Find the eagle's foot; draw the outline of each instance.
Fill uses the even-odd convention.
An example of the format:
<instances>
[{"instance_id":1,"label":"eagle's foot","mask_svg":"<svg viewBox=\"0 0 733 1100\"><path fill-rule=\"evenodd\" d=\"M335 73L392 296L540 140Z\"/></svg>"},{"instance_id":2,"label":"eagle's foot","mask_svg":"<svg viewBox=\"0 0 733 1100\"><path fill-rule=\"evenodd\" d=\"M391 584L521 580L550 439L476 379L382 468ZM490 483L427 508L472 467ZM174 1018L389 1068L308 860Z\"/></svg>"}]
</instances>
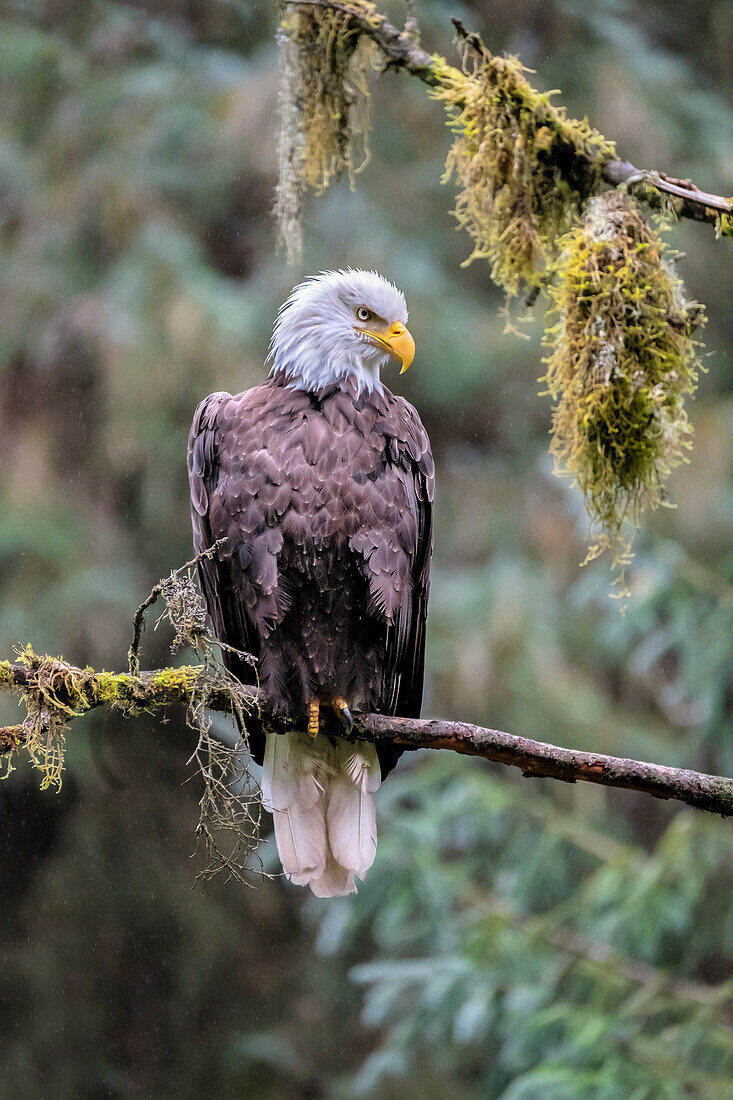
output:
<instances>
[{"instance_id":1,"label":"eagle's foot","mask_svg":"<svg viewBox=\"0 0 733 1100\"><path fill-rule=\"evenodd\" d=\"M320 703L318 700L313 700L308 703L307 733L310 738L315 739L319 733Z\"/></svg>"},{"instance_id":2,"label":"eagle's foot","mask_svg":"<svg viewBox=\"0 0 733 1100\"><path fill-rule=\"evenodd\" d=\"M345 699L337 696L330 700L330 705L333 711L349 732L352 730L354 723L352 714Z\"/></svg>"}]
</instances>

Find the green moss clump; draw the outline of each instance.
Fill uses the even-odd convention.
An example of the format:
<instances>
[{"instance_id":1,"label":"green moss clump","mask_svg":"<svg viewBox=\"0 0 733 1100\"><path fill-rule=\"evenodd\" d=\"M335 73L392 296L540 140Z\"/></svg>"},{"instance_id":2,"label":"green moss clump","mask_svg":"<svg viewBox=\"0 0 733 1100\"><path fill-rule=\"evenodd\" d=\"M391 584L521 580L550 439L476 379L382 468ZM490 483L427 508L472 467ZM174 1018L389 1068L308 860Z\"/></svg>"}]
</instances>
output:
<instances>
[{"instance_id":1,"label":"green moss clump","mask_svg":"<svg viewBox=\"0 0 733 1100\"><path fill-rule=\"evenodd\" d=\"M682 283L674 271L669 251L656 230L643 216L637 203L623 192L612 191L591 200L585 218L563 238L551 293L553 304L545 342L550 349L544 381L554 402L551 449L558 473L571 476L582 491L589 516L599 532L588 551L586 562L610 551L620 596L627 595L624 570L630 559L633 532L646 508L666 504L665 483L673 467L686 460L692 430L684 406L684 396L695 392L700 367L694 331L705 321L702 306L686 300Z\"/></svg>"},{"instance_id":2,"label":"green moss clump","mask_svg":"<svg viewBox=\"0 0 733 1100\"><path fill-rule=\"evenodd\" d=\"M65 754L65 736L69 722L94 707L108 705L125 714L132 714L144 709L157 710L170 704L190 702L195 691L203 692L204 707L208 699L206 692L207 679L203 665L163 669L139 676L76 668L60 658L38 656L28 644L18 654L19 663L34 671L34 685L19 689L27 711L23 725L7 728L0 752L9 761L9 754L21 747L27 751L34 767L42 772L41 789L61 788ZM3 660L0 664L0 684L15 685L15 679L11 663ZM209 678L212 691L221 688L221 677L215 668ZM186 610L196 611L192 603ZM12 766L5 770L8 775Z\"/></svg>"},{"instance_id":3,"label":"green moss clump","mask_svg":"<svg viewBox=\"0 0 733 1100\"><path fill-rule=\"evenodd\" d=\"M513 296L524 286L539 286L543 271L556 254L556 239L568 230L589 197L602 188L602 164L616 153L613 145L587 123L567 118L565 110L550 103L553 92L541 93L534 89L524 75L526 71L517 58L496 58L482 45L474 57L471 71L459 71L435 57L433 71L440 84L429 93L443 103L449 114L448 124L456 136L446 162L446 180L455 175L459 192L454 213L459 225L473 238L473 250L465 263L484 257L490 262L493 280Z\"/></svg>"},{"instance_id":4,"label":"green moss clump","mask_svg":"<svg viewBox=\"0 0 733 1100\"><path fill-rule=\"evenodd\" d=\"M725 237L733 237L733 214L719 213L717 217L716 226L716 235L718 238Z\"/></svg>"},{"instance_id":5,"label":"green moss clump","mask_svg":"<svg viewBox=\"0 0 733 1100\"><path fill-rule=\"evenodd\" d=\"M368 73L377 49L362 33L359 20L372 16L376 7L367 0L351 0L346 11L301 5L284 8L278 32L281 79L280 101L279 174L274 212L289 261L294 262L302 251L301 211L303 194L309 188L320 192L335 178L345 175L352 177L369 160L368 135L370 123Z\"/></svg>"}]
</instances>

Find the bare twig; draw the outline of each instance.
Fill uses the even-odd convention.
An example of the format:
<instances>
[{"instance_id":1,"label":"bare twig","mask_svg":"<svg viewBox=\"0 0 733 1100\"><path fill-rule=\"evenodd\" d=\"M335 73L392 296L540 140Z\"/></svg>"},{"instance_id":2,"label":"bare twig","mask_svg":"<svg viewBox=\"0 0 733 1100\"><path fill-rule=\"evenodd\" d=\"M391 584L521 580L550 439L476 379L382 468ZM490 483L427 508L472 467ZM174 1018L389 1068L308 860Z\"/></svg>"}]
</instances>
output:
<instances>
[{"instance_id":1,"label":"bare twig","mask_svg":"<svg viewBox=\"0 0 733 1100\"><path fill-rule=\"evenodd\" d=\"M146 600L141 603L135 614L133 622L133 637L128 652L128 667L130 674L135 675L139 670L139 647L144 624L145 613L159 598L164 592L166 586L172 579L177 578L195 566L201 561L214 555L220 546L226 542L228 538L224 537L217 541L209 548L201 552L182 566L173 571L168 578L160 581L152 588Z\"/></svg>"},{"instance_id":2,"label":"bare twig","mask_svg":"<svg viewBox=\"0 0 733 1100\"><path fill-rule=\"evenodd\" d=\"M733 983L730 979L717 986L684 980L676 980L666 971L625 955L605 943L591 942L567 927L556 927L549 923L547 915L539 916L519 912L506 906L500 898L493 894L487 896L474 891L469 900L476 910L484 912L513 930L522 932L530 938L545 942L583 963L602 968L610 975L620 976L627 981L642 985L659 995L669 993L676 999L692 1001L702 1005L728 1005L733 999Z\"/></svg>"},{"instance_id":3,"label":"bare twig","mask_svg":"<svg viewBox=\"0 0 733 1100\"><path fill-rule=\"evenodd\" d=\"M724 816L733 816L733 779L629 759L565 748L462 722L444 720L399 718L376 714L356 714L351 738L378 743L394 743L409 749L447 749L519 768L525 777L550 778L571 782L580 781L637 791L660 798L674 800ZM41 669L54 667L55 698L64 705L65 683L74 684L72 701L76 712L106 705L128 714L143 710L155 712L174 704L191 705L201 693L201 667L186 666L139 673L100 673L45 658L39 661ZM299 724L275 711L257 689L222 680L207 690L206 704L209 709L230 714L238 712L256 713L258 723L266 730L283 733ZM0 689L31 691L39 688L39 669L5 661L0 663ZM0 756L23 745L23 726L0 728Z\"/></svg>"},{"instance_id":4,"label":"bare twig","mask_svg":"<svg viewBox=\"0 0 733 1100\"><path fill-rule=\"evenodd\" d=\"M403 33L411 39L416 47L420 47L421 36L421 32L417 15L417 4L416 0L406 0L406 15Z\"/></svg>"},{"instance_id":5,"label":"bare twig","mask_svg":"<svg viewBox=\"0 0 733 1100\"><path fill-rule=\"evenodd\" d=\"M639 169L629 162L610 157L601 165L601 173L606 182L614 186L622 184L652 205L671 206L676 216L708 223L720 230L720 214L733 217L733 199L704 192L690 181L677 179L655 170ZM348 12L362 33L373 40L384 56L386 68L401 68L430 87L440 86L444 78L438 70L435 57L422 49L411 30L400 31L378 12L362 12L336 0L288 0L294 6L319 6ZM490 53L478 35L467 30L459 20L453 19L458 35L472 48L490 57Z\"/></svg>"}]
</instances>

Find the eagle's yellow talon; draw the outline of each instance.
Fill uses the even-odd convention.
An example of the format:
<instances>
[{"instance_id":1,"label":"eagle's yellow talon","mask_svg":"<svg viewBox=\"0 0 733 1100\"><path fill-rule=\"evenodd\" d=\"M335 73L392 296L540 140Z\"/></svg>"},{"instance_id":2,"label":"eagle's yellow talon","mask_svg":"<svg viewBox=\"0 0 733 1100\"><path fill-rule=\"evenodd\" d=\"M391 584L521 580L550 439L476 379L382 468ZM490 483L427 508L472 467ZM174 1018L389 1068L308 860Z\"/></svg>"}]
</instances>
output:
<instances>
[{"instance_id":1,"label":"eagle's yellow talon","mask_svg":"<svg viewBox=\"0 0 733 1100\"><path fill-rule=\"evenodd\" d=\"M318 736L319 730L320 704L318 700L314 700L308 703L308 715L307 730L308 736L314 739Z\"/></svg>"},{"instance_id":2,"label":"eagle's yellow talon","mask_svg":"<svg viewBox=\"0 0 733 1100\"><path fill-rule=\"evenodd\" d=\"M338 696L331 699L330 702L331 707L336 715L346 726L350 731L353 726L353 718L349 707L346 701L343 697Z\"/></svg>"}]
</instances>

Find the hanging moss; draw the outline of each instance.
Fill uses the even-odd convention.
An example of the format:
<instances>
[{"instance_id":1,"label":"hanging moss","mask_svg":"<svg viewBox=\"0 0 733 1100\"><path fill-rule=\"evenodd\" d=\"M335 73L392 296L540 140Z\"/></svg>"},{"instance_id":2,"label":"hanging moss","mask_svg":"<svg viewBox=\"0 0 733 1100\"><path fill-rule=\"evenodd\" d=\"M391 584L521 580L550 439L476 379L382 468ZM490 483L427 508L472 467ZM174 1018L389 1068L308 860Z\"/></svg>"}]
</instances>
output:
<instances>
[{"instance_id":1,"label":"hanging moss","mask_svg":"<svg viewBox=\"0 0 733 1100\"><path fill-rule=\"evenodd\" d=\"M694 331L705 321L702 306L686 300L682 283L674 272L671 255L659 234L642 215L639 207L627 194L613 190L590 201L585 218L563 238L552 293L553 305L545 342L550 349L544 381L554 402L551 449L558 473L571 476L584 494L587 511L599 534L589 548L586 562L610 551L620 596L626 595L625 568L630 559L633 532L646 508L666 504L665 483L673 467L686 460L692 430L684 406L684 396L695 392L700 365Z\"/></svg>"},{"instance_id":2,"label":"hanging moss","mask_svg":"<svg viewBox=\"0 0 733 1100\"><path fill-rule=\"evenodd\" d=\"M375 13L374 5L366 0L351 0L348 10L318 8L307 5L285 6L278 31L281 80L280 100L279 175L274 212L289 261L294 262L302 251L301 215L303 194L309 188L320 192L334 179L347 174L351 180L368 159L369 104L368 73L377 48L362 33L350 10L362 19Z\"/></svg>"},{"instance_id":3,"label":"hanging moss","mask_svg":"<svg viewBox=\"0 0 733 1100\"><path fill-rule=\"evenodd\" d=\"M41 791L53 786L60 791L65 760L65 731L69 720L82 714L89 706L81 685L64 664L49 657L38 657L29 644L18 653L19 663L35 671L37 676L37 686L24 692L27 715L18 733L18 745L22 744L31 759L32 766L41 772ZM13 769L7 768L6 775Z\"/></svg>"},{"instance_id":4,"label":"hanging moss","mask_svg":"<svg viewBox=\"0 0 733 1100\"><path fill-rule=\"evenodd\" d=\"M467 53L463 72L450 66L441 57L435 57L432 71L440 83L429 94L443 103L449 114L448 124L456 136L447 159L445 180L455 176L458 194L454 213L460 227L466 230L475 243L466 263L485 257L491 265L492 278L511 295L516 295L523 285L538 286L549 261L556 255L556 239L568 230L589 197L602 188L601 168L605 159L614 155L614 146L585 121L568 119L564 109L551 104L552 93L536 92L524 75L527 71L516 58L496 58L479 41L477 49Z\"/></svg>"}]
</instances>

